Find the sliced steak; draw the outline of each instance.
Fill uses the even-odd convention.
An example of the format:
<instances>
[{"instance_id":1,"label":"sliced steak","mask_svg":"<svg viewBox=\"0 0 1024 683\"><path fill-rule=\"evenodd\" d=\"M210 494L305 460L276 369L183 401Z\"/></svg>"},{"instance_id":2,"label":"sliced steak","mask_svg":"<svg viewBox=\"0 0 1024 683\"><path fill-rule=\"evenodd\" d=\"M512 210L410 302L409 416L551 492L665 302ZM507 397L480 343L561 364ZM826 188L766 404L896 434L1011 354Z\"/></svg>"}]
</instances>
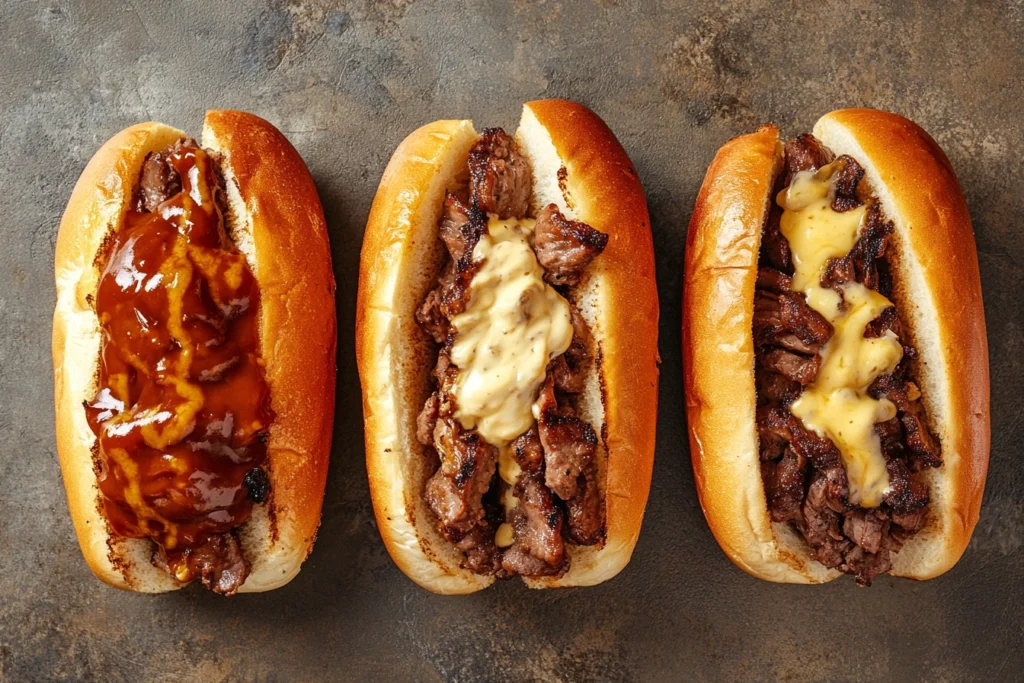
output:
<instances>
[{"instance_id":1,"label":"sliced steak","mask_svg":"<svg viewBox=\"0 0 1024 683\"><path fill-rule=\"evenodd\" d=\"M472 253L481 236L486 232L487 226L486 216L479 210L464 204L455 193L447 192L444 201L442 217L439 223L439 234L458 270L464 270L472 259Z\"/></svg>"},{"instance_id":2,"label":"sliced steak","mask_svg":"<svg viewBox=\"0 0 1024 683\"><path fill-rule=\"evenodd\" d=\"M544 455L536 427L531 427L510 444L516 461L520 468L525 472L533 474L541 473Z\"/></svg>"},{"instance_id":3,"label":"sliced steak","mask_svg":"<svg viewBox=\"0 0 1024 683\"><path fill-rule=\"evenodd\" d=\"M813 382L820 368L821 356L817 355L811 356L805 356L780 349L774 349L769 351L763 356L762 361L765 367L805 386Z\"/></svg>"},{"instance_id":4,"label":"sliced steak","mask_svg":"<svg viewBox=\"0 0 1024 683\"><path fill-rule=\"evenodd\" d=\"M250 571L250 565L243 556L237 539L233 533L211 535L203 544L189 549L185 557L185 561L191 575L200 579L203 585L214 592L229 596L234 595L244 582ZM167 563L161 547L155 560L159 566L166 568Z\"/></svg>"},{"instance_id":5,"label":"sliced steak","mask_svg":"<svg viewBox=\"0 0 1024 683\"><path fill-rule=\"evenodd\" d=\"M890 520L884 512L874 509L870 510L861 508L850 512L845 515L843 526L843 532L849 539L869 553L876 553L882 548L883 540L890 530Z\"/></svg>"},{"instance_id":6,"label":"sliced steak","mask_svg":"<svg viewBox=\"0 0 1024 683\"><path fill-rule=\"evenodd\" d=\"M432 445L438 416L439 403L437 391L429 396L417 418L417 440L423 445Z\"/></svg>"},{"instance_id":7,"label":"sliced steak","mask_svg":"<svg viewBox=\"0 0 1024 683\"><path fill-rule=\"evenodd\" d=\"M529 200L532 190L532 175L528 162L518 151L512 138L502 128L492 128L484 130L476 144L472 148L469 155L470 191L473 204L482 211L496 214L502 219L525 216L529 208Z\"/></svg>"},{"instance_id":8,"label":"sliced steak","mask_svg":"<svg viewBox=\"0 0 1024 683\"><path fill-rule=\"evenodd\" d=\"M598 483L596 462L590 461L577 480L577 491L575 496L565 501L568 517L568 538L575 544L584 546L597 544L605 538L603 511L601 504L601 495Z\"/></svg>"},{"instance_id":9,"label":"sliced steak","mask_svg":"<svg viewBox=\"0 0 1024 683\"><path fill-rule=\"evenodd\" d=\"M598 441L593 428L575 415L569 406L560 407L555 397L553 379L549 376L542 387L537 402L539 435L545 457L545 484L562 499L567 501L577 495L578 479L585 466L593 460Z\"/></svg>"},{"instance_id":10,"label":"sliced steak","mask_svg":"<svg viewBox=\"0 0 1024 683\"><path fill-rule=\"evenodd\" d=\"M870 553L860 546L854 545L845 555L843 563L840 567L841 571L854 575L858 585L865 587L870 586L874 577L887 572L891 569L890 553L887 548L883 548L876 553Z\"/></svg>"},{"instance_id":11,"label":"sliced steak","mask_svg":"<svg viewBox=\"0 0 1024 683\"><path fill-rule=\"evenodd\" d=\"M583 223L566 219L553 204L549 204L538 216L534 227L535 249L538 260L545 270L545 279L552 284L573 286L578 283L582 272L587 265L606 248L609 239L608 235L600 232Z\"/></svg>"},{"instance_id":12,"label":"sliced steak","mask_svg":"<svg viewBox=\"0 0 1024 683\"><path fill-rule=\"evenodd\" d=\"M832 326L823 316L815 311L807 304L802 293L788 293L776 294L762 289L755 291L753 322L755 344L762 346L775 344L778 338L793 334L803 344L819 347L828 341L832 334Z\"/></svg>"},{"instance_id":13,"label":"sliced steak","mask_svg":"<svg viewBox=\"0 0 1024 683\"><path fill-rule=\"evenodd\" d=\"M862 204L858 196L858 186L865 173L862 167L851 156L843 155L836 160L839 166L833 178L834 195L832 205L834 211L843 212L856 208Z\"/></svg>"},{"instance_id":14,"label":"sliced steak","mask_svg":"<svg viewBox=\"0 0 1024 683\"><path fill-rule=\"evenodd\" d=\"M924 407L919 400L920 392L915 385L905 380L902 367L898 367L894 373L877 378L870 388L871 394L877 398L888 398L897 408L899 418L903 425L906 435L905 439L908 452L908 465L912 471L919 471L926 467L937 467L942 465L940 444L927 425Z\"/></svg>"},{"instance_id":15,"label":"sliced steak","mask_svg":"<svg viewBox=\"0 0 1024 683\"><path fill-rule=\"evenodd\" d=\"M762 462L762 477L764 482L770 518L777 522L799 519L801 506L804 496L805 480L798 456L792 449L787 449L780 460Z\"/></svg>"},{"instance_id":16,"label":"sliced steak","mask_svg":"<svg viewBox=\"0 0 1024 683\"><path fill-rule=\"evenodd\" d=\"M136 193L136 209L140 211L151 212L155 211L159 205L181 192L182 188L181 180L177 172L169 163L169 157L175 151L173 147L167 150L149 155L143 164Z\"/></svg>"},{"instance_id":17,"label":"sliced steak","mask_svg":"<svg viewBox=\"0 0 1024 683\"><path fill-rule=\"evenodd\" d=\"M769 211L768 217L762 235L761 260L773 268L787 273L791 266L791 253L788 241L781 233L780 228L781 211L777 206L773 206Z\"/></svg>"},{"instance_id":18,"label":"sliced steak","mask_svg":"<svg viewBox=\"0 0 1024 683\"><path fill-rule=\"evenodd\" d=\"M537 576L563 573L567 568L562 531L563 517L561 512L555 505L550 492L540 480L539 475L523 474L512 491L519 503L507 512L507 521L513 527L515 541L503 560L503 566L507 572ZM537 563L529 562L524 556L540 560L543 565L538 572Z\"/></svg>"},{"instance_id":19,"label":"sliced steak","mask_svg":"<svg viewBox=\"0 0 1024 683\"><path fill-rule=\"evenodd\" d=\"M485 512L483 497L489 489L496 469L498 450L488 443L474 430L465 430L453 415L450 403L442 397L434 433L434 446L441 459L441 468L426 482L426 501L451 539L457 540L467 533L484 518Z\"/></svg>"},{"instance_id":20,"label":"sliced steak","mask_svg":"<svg viewBox=\"0 0 1024 683\"><path fill-rule=\"evenodd\" d=\"M459 566L479 574L492 575L503 575L502 561L502 551L494 544L495 525L485 522L474 526L468 533L454 543L455 547L465 554L465 559Z\"/></svg>"},{"instance_id":21,"label":"sliced steak","mask_svg":"<svg viewBox=\"0 0 1024 683\"><path fill-rule=\"evenodd\" d=\"M834 158L834 154L812 135L808 134L802 134L785 143L785 177L783 183L784 187L790 185L797 172L818 169L832 162Z\"/></svg>"},{"instance_id":22,"label":"sliced steak","mask_svg":"<svg viewBox=\"0 0 1024 683\"><path fill-rule=\"evenodd\" d=\"M420 326L429 333L435 342L443 344L449 333L449 323L442 310L442 299L441 288L437 287L429 292L420 307L416 310L415 317Z\"/></svg>"}]
</instances>

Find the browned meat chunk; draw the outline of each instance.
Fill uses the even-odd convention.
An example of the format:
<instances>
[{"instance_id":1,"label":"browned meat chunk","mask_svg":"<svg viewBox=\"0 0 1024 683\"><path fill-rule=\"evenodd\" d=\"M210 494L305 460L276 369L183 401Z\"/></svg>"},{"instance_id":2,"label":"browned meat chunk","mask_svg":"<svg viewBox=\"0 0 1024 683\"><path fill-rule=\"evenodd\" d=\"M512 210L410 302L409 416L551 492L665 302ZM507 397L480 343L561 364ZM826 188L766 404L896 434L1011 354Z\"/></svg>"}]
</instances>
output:
<instances>
[{"instance_id":1,"label":"browned meat chunk","mask_svg":"<svg viewBox=\"0 0 1024 683\"><path fill-rule=\"evenodd\" d=\"M798 455L791 449L787 449L781 460L762 462L762 476L765 487L769 513L772 521L781 522L799 518L804 492L805 482Z\"/></svg>"},{"instance_id":2,"label":"browned meat chunk","mask_svg":"<svg viewBox=\"0 0 1024 683\"><path fill-rule=\"evenodd\" d=\"M549 376L545 381L537 401L539 409L538 430L545 457L545 484L557 495L565 501L576 496L578 485L578 479L585 466L592 461L597 447L597 437L592 427L574 415L570 407L559 407L555 398L553 379Z\"/></svg>"},{"instance_id":3,"label":"browned meat chunk","mask_svg":"<svg viewBox=\"0 0 1024 683\"><path fill-rule=\"evenodd\" d=\"M459 566L479 574L489 574L503 575L501 563L501 552L494 542L495 529L493 524L482 523L473 527L470 532L455 542L455 546L465 554L465 561Z\"/></svg>"},{"instance_id":4,"label":"browned meat chunk","mask_svg":"<svg viewBox=\"0 0 1024 683\"><path fill-rule=\"evenodd\" d=\"M922 529L926 522L928 512L926 507L920 507L916 509L906 512L893 511L891 515L893 523L897 525L907 532L913 533Z\"/></svg>"},{"instance_id":5,"label":"browned meat chunk","mask_svg":"<svg viewBox=\"0 0 1024 683\"><path fill-rule=\"evenodd\" d=\"M198 578L206 588L224 595L234 595L244 582L250 571L250 565L243 556L237 539L232 532L210 536L205 542L186 551L183 559L191 576ZM154 558L155 564L169 571L167 559L161 547Z\"/></svg>"},{"instance_id":6,"label":"browned meat chunk","mask_svg":"<svg viewBox=\"0 0 1024 683\"><path fill-rule=\"evenodd\" d=\"M568 564L564 551L564 543L562 539L562 513L554 504L550 491L541 483L536 475L523 474L512 491L519 503L507 512L507 520L514 530L514 545L506 552L503 562L504 569L510 573L538 576L564 573ZM539 559L543 566L530 562L527 558Z\"/></svg>"},{"instance_id":7,"label":"browned meat chunk","mask_svg":"<svg viewBox=\"0 0 1024 683\"><path fill-rule=\"evenodd\" d=\"M482 211L496 214L501 218L524 217L529 209L529 200L532 189L532 174L528 163L515 147L513 139L500 128L490 128L483 131L480 138L470 151L469 160L471 197L474 205Z\"/></svg>"},{"instance_id":8,"label":"browned meat chunk","mask_svg":"<svg viewBox=\"0 0 1024 683\"><path fill-rule=\"evenodd\" d=\"M762 361L765 367L805 386L814 381L820 366L821 357L817 355L811 356L803 356L780 349L774 349L767 352L763 357Z\"/></svg>"},{"instance_id":9,"label":"browned meat chunk","mask_svg":"<svg viewBox=\"0 0 1024 683\"><path fill-rule=\"evenodd\" d=\"M918 471L926 467L936 467L941 465L941 449L940 444L927 425L923 406L919 400L920 393L916 386L906 381L899 370L890 375L880 377L872 384L871 393L877 398L886 398L896 405L899 417L904 427L906 444L908 452L908 464L911 470Z\"/></svg>"},{"instance_id":10,"label":"browned meat chunk","mask_svg":"<svg viewBox=\"0 0 1024 683\"><path fill-rule=\"evenodd\" d=\"M442 311L442 300L440 288L435 288L429 292L424 301L415 313L416 320L431 336L436 343L443 343L447 338L449 331L449 324Z\"/></svg>"},{"instance_id":11,"label":"browned meat chunk","mask_svg":"<svg viewBox=\"0 0 1024 683\"><path fill-rule=\"evenodd\" d=\"M565 353L550 362L547 369L547 373L552 377L556 388L563 392L572 394L583 391L585 384L585 377L583 373L575 371L569 364L566 358Z\"/></svg>"},{"instance_id":12,"label":"browned meat chunk","mask_svg":"<svg viewBox=\"0 0 1024 683\"><path fill-rule=\"evenodd\" d=\"M755 294L753 323L755 344L763 346L774 344L778 337L792 334L800 341L807 345L822 345L831 337L832 327L825 318L808 306L803 295L798 293L775 294L764 290L757 290Z\"/></svg>"},{"instance_id":13,"label":"browned meat chunk","mask_svg":"<svg viewBox=\"0 0 1024 683\"><path fill-rule=\"evenodd\" d=\"M524 472L531 473L539 473L542 467L544 455L536 427L532 428L521 435L510 444L517 463Z\"/></svg>"},{"instance_id":14,"label":"browned meat chunk","mask_svg":"<svg viewBox=\"0 0 1024 683\"><path fill-rule=\"evenodd\" d=\"M838 212L844 212L862 205L857 193L858 186L864 175L864 170L855 160L845 154L836 161L840 165L833 178L834 197L831 208Z\"/></svg>"},{"instance_id":15,"label":"browned meat chunk","mask_svg":"<svg viewBox=\"0 0 1024 683\"><path fill-rule=\"evenodd\" d=\"M854 545L846 554L840 569L855 576L858 585L865 587L870 586L872 581L875 576L888 572L891 568L890 553L888 548L882 548L878 553L870 553L860 546Z\"/></svg>"},{"instance_id":16,"label":"browned meat chunk","mask_svg":"<svg viewBox=\"0 0 1024 683\"><path fill-rule=\"evenodd\" d=\"M788 240L780 233L780 226L781 210L774 206L770 211L762 234L761 257L766 264L781 271L788 271L791 264L791 255Z\"/></svg>"},{"instance_id":17,"label":"browned meat chunk","mask_svg":"<svg viewBox=\"0 0 1024 683\"><path fill-rule=\"evenodd\" d=\"M859 238L849 253L842 258L830 260L821 281L825 287L837 287L846 282L856 281L872 289L878 289L880 281L877 261L884 256L888 237L894 229L892 222L883 220L878 205L872 205L869 209Z\"/></svg>"},{"instance_id":18,"label":"browned meat chunk","mask_svg":"<svg viewBox=\"0 0 1024 683\"><path fill-rule=\"evenodd\" d=\"M812 135L803 133L785 144L785 173L784 186L788 186L797 172L818 169L830 163L834 158L834 154Z\"/></svg>"},{"instance_id":19,"label":"browned meat chunk","mask_svg":"<svg viewBox=\"0 0 1024 683\"><path fill-rule=\"evenodd\" d=\"M600 232L583 223L566 219L559 211L555 205L551 204L544 209L537 218L534 229L535 249L538 260L545 270L545 279L553 284L571 286L578 283L582 272L587 265L604 250L608 242L608 235Z\"/></svg>"},{"instance_id":20,"label":"browned meat chunk","mask_svg":"<svg viewBox=\"0 0 1024 683\"><path fill-rule=\"evenodd\" d=\"M497 449L483 440L475 430L465 430L450 413L450 404L442 399L434 434L434 446L441 459L441 468L428 480L426 488L426 500L448 535L455 540L469 531L485 517L483 498L490 487L497 463Z\"/></svg>"},{"instance_id":21,"label":"browned meat chunk","mask_svg":"<svg viewBox=\"0 0 1024 683\"><path fill-rule=\"evenodd\" d=\"M480 211L466 206L454 193L446 192L442 217L439 223L439 234L446 246L453 261L457 263L459 270L463 270L472 259L472 253L481 236L486 232L486 218Z\"/></svg>"},{"instance_id":22,"label":"browned meat chunk","mask_svg":"<svg viewBox=\"0 0 1024 683\"><path fill-rule=\"evenodd\" d=\"M792 278L781 271L771 268L763 267L758 269L756 283L756 288L779 294L788 293L792 291Z\"/></svg>"},{"instance_id":23,"label":"browned meat chunk","mask_svg":"<svg viewBox=\"0 0 1024 683\"><path fill-rule=\"evenodd\" d=\"M417 440L424 445L431 445L433 442L433 437L438 417L438 394L435 392L429 396L417 418Z\"/></svg>"},{"instance_id":24,"label":"browned meat chunk","mask_svg":"<svg viewBox=\"0 0 1024 683\"><path fill-rule=\"evenodd\" d=\"M886 331L891 331L897 335L897 337L901 336L902 330L896 308L891 307L886 309L873 321L867 327L864 334L865 337L882 337Z\"/></svg>"},{"instance_id":25,"label":"browned meat chunk","mask_svg":"<svg viewBox=\"0 0 1024 683\"><path fill-rule=\"evenodd\" d=\"M846 514L843 526L844 534L857 545L870 553L877 553L883 545L883 540L888 533L890 525L890 521L884 513L877 510L857 509Z\"/></svg>"},{"instance_id":26,"label":"browned meat chunk","mask_svg":"<svg viewBox=\"0 0 1024 683\"><path fill-rule=\"evenodd\" d=\"M163 202L181 192L182 187L180 178L169 162L169 157L177 150L173 147L168 150L150 155L143 164L136 197L137 210L149 212L153 212Z\"/></svg>"},{"instance_id":27,"label":"browned meat chunk","mask_svg":"<svg viewBox=\"0 0 1024 683\"><path fill-rule=\"evenodd\" d=\"M577 494L572 498L565 501L568 517L568 538L575 544L584 546L597 544L604 539L605 533L601 502L601 496L597 478L596 464L592 462L585 467L577 482Z\"/></svg>"}]
</instances>

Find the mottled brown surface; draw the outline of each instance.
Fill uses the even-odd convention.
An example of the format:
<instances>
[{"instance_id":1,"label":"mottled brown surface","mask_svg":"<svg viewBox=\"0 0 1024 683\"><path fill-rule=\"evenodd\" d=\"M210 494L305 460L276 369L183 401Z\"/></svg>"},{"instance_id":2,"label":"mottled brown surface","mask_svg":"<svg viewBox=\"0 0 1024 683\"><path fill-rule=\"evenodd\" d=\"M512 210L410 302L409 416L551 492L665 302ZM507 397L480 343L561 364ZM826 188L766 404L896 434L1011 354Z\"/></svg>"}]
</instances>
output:
<instances>
[{"instance_id":1,"label":"mottled brown surface","mask_svg":"<svg viewBox=\"0 0 1024 683\"><path fill-rule=\"evenodd\" d=\"M774 679L1003 680L1018 677L1023 663L1024 466L1021 462L1024 325L1021 312L1024 198L1017 188L1024 134L1024 8L1018 0L995 3L817 3L805 11L784 3L750 2L727 8L678 2L348 2L336 10L321 2L268 3L53 2L0 1L0 415L0 679L201 680L388 679L393 680L566 679L657 680ZM658 457L647 518L634 560L619 578L594 589L530 592L512 582L466 598L442 598L419 590L391 564L375 531L365 477L352 327L360 237L377 182L390 153L408 131L438 117L474 117L480 126L514 126L522 101L546 96L575 98L596 109L619 135L647 187L658 254L663 356ZM857 105L891 109L917 120L943 145L963 183L977 232L991 347L993 407L992 466L981 520L965 559L948 575L924 584L886 578L861 591L847 578L822 587L778 586L748 578L715 545L698 507L685 442L679 330L684 231L705 167L723 140L772 120L788 135L807 129L829 109ZM304 155L319 186L330 229L339 296L339 374L335 445L320 537L309 564L292 584L271 594L221 598L197 588L157 598L118 592L94 580L81 558L68 516L54 447L49 350L54 237L63 205L87 159L109 135L139 120L157 119L199 134L203 111L214 106L247 109L276 123Z\"/></svg>"}]
</instances>

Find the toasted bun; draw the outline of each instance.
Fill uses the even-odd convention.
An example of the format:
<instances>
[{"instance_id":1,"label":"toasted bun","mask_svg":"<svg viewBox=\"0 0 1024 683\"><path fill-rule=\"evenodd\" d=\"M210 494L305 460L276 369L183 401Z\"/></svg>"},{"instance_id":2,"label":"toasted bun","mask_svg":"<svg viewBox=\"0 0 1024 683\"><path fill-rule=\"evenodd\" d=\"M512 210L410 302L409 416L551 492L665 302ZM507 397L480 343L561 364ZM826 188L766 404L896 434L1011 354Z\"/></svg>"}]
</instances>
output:
<instances>
[{"instance_id":1,"label":"toasted bun","mask_svg":"<svg viewBox=\"0 0 1024 683\"><path fill-rule=\"evenodd\" d=\"M604 479L608 537L602 547L568 547L572 568L560 578L528 579L526 583L535 588L597 584L617 574L628 562L639 533L648 494L653 460L657 396L657 299L652 242L645 198L634 167L608 127L588 108L561 99L526 103L516 139L534 171L534 198L538 207L554 201L565 214L610 235L608 247L588 268L586 278L575 291L576 303L593 332L595 362L580 400L580 416L600 430L599 469ZM467 155L478 137L470 121L437 121L414 132L398 147L385 171L370 214L363 245L357 313L357 356L363 390L367 464L377 523L392 558L407 575L422 586L437 593L469 593L490 585L494 579L459 568L464 556L442 536L422 494L433 469L415 436L415 419L430 391L429 374L436 360L436 348L413 318L415 309L435 285L444 255L437 231L445 190L465 183Z\"/></svg>"},{"instance_id":2,"label":"toasted bun","mask_svg":"<svg viewBox=\"0 0 1024 683\"><path fill-rule=\"evenodd\" d=\"M315 186L300 156L279 131L262 119L242 112L210 111L205 120L202 145L219 156L229 203L227 222L232 239L245 256L261 287L260 342L275 418L270 431L268 466L272 495L267 504L255 506L249 520L238 530L244 556L253 566L240 592L267 591L293 579L311 548L319 522L328 461L333 416L336 333L333 278L325 224ZM101 331L90 301L100 280L95 257L103 242L118 230L128 210L144 159L184 136L183 132L159 123L144 123L126 129L109 140L91 159L74 189L60 226L55 261L57 296L53 334L56 415L58 450L71 513L86 562L98 577L110 585L140 592L163 592L183 586L151 563L154 545L147 539L129 539L112 535L104 515L94 467L95 440L81 405L95 396Z\"/></svg>"},{"instance_id":3,"label":"toasted bun","mask_svg":"<svg viewBox=\"0 0 1024 683\"><path fill-rule=\"evenodd\" d=\"M912 372L921 388L931 428L942 444L944 467L924 471L931 497L927 526L892 557L892 574L917 579L929 579L950 569L963 554L978 518L989 454L989 385L987 345L978 266L972 229L963 193L944 153L922 129L898 115L856 108L832 112L818 121L813 133L837 155L849 154L860 163L885 213L895 224L892 265L896 287L893 297L910 341L921 355ZM761 231L783 157L777 129L769 126L731 141L721 149L709 169L698 197L688 234L684 298L683 347L687 409L693 463L700 500L713 533L727 555L743 570L765 580L795 583L822 583L840 575L810 558L807 544L785 523L771 523L760 473L755 412L754 352L752 340L753 302Z\"/></svg>"}]
</instances>

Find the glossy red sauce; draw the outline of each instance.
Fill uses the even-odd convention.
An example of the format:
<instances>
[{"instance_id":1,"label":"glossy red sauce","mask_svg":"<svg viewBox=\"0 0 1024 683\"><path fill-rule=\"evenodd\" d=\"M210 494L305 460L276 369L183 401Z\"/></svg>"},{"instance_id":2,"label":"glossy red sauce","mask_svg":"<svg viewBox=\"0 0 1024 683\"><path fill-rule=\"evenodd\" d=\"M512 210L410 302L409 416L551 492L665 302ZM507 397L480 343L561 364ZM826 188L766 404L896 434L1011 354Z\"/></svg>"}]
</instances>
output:
<instances>
[{"instance_id":1,"label":"glossy red sauce","mask_svg":"<svg viewBox=\"0 0 1024 683\"><path fill-rule=\"evenodd\" d=\"M231 531L248 519L253 504L245 482L246 475L266 460L266 432L273 418L258 343L259 288L244 258L226 235L216 196L219 186L213 162L203 150L185 143L172 149L168 158L181 179L181 191L160 204L153 213L130 210L111 247L94 302L103 332L98 395L86 407L89 424L99 440L98 478L107 517L114 532L125 537L150 538L162 548L170 572L182 580L194 579L187 556L214 535Z\"/></svg>"}]
</instances>

